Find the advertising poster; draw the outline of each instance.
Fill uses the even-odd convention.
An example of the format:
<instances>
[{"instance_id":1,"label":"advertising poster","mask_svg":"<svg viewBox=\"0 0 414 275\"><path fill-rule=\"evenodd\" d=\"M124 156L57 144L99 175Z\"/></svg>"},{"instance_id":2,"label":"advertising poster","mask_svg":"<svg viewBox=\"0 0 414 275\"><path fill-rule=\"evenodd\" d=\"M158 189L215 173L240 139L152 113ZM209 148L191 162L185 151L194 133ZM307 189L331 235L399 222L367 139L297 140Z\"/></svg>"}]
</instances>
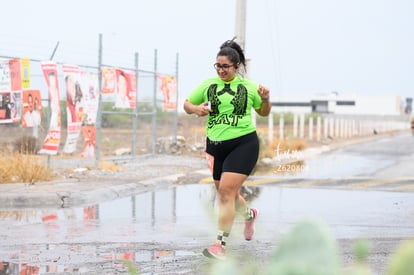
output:
<instances>
[{"instance_id":1,"label":"advertising poster","mask_svg":"<svg viewBox=\"0 0 414 275\"><path fill-rule=\"evenodd\" d=\"M83 96L83 104L82 125L95 125L96 123L97 112L98 108L99 95L98 88L99 90L98 79L98 75L94 72L81 71L81 83L82 91L84 91Z\"/></svg>"},{"instance_id":2,"label":"advertising poster","mask_svg":"<svg viewBox=\"0 0 414 275\"><path fill-rule=\"evenodd\" d=\"M20 59L21 71L21 76L20 74L22 84L21 84L23 89L30 88L30 59L26 58L22 58Z\"/></svg>"},{"instance_id":3,"label":"advertising poster","mask_svg":"<svg viewBox=\"0 0 414 275\"><path fill-rule=\"evenodd\" d=\"M129 71L120 69L116 69L116 96L115 107L120 108L135 108L136 102L136 75L134 71Z\"/></svg>"},{"instance_id":4,"label":"advertising poster","mask_svg":"<svg viewBox=\"0 0 414 275\"><path fill-rule=\"evenodd\" d=\"M8 90L10 91L0 91L0 123L12 123L19 122L21 118L22 106L22 104L21 91L12 91Z\"/></svg>"},{"instance_id":5,"label":"advertising poster","mask_svg":"<svg viewBox=\"0 0 414 275\"><path fill-rule=\"evenodd\" d=\"M53 155L57 154L61 137L61 121L60 98L58 80L57 66L56 63L50 62L41 62L41 67L48 87L50 106L51 104L51 113L49 129L47 135L44 140L42 148L39 152L39 154L48 154Z\"/></svg>"},{"instance_id":6,"label":"advertising poster","mask_svg":"<svg viewBox=\"0 0 414 275\"><path fill-rule=\"evenodd\" d=\"M9 70L9 60L0 58L0 91L10 91L11 89L10 68Z\"/></svg>"},{"instance_id":7,"label":"advertising poster","mask_svg":"<svg viewBox=\"0 0 414 275\"><path fill-rule=\"evenodd\" d=\"M84 138L84 146L81 155L81 157L87 158L91 158L95 157L96 143L96 127L94 126L82 126L82 131Z\"/></svg>"},{"instance_id":8,"label":"advertising poster","mask_svg":"<svg viewBox=\"0 0 414 275\"><path fill-rule=\"evenodd\" d=\"M11 81L11 90L13 91L22 89L21 70L21 64L20 59L13 59L9 60L10 79Z\"/></svg>"},{"instance_id":9,"label":"advertising poster","mask_svg":"<svg viewBox=\"0 0 414 275\"><path fill-rule=\"evenodd\" d=\"M175 111L176 109L176 98L177 86L176 79L174 76L166 75L158 75L158 79L160 80L160 91L162 92L163 98L163 109L167 111Z\"/></svg>"},{"instance_id":10,"label":"advertising poster","mask_svg":"<svg viewBox=\"0 0 414 275\"><path fill-rule=\"evenodd\" d=\"M22 91L23 101L23 109L22 126L25 127L32 127L39 126L41 123L42 112L41 99L41 94L40 90L24 90Z\"/></svg>"},{"instance_id":11,"label":"advertising poster","mask_svg":"<svg viewBox=\"0 0 414 275\"><path fill-rule=\"evenodd\" d=\"M82 122L83 110L83 93L82 88L79 81L80 75L80 68L76 65L62 65L62 68L64 76L66 99L67 127L67 136L65 144L63 150L64 153L69 154L76 152L77 142L80 135Z\"/></svg>"},{"instance_id":12,"label":"advertising poster","mask_svg":"<svg viewBox=\"0 0 414 275\"><path fill-rule=\"evenodd\" d=\"M109 67L104 67L101 69L102 77L102 82L103 80L102 87L102 94L111 94L115 93L115 89L116 75L115 68Z\"/></svg>"},{"instance_id":13,"label":"advertising poster","mask_svg":"<svg viewBox=\"0 0 414 275\"><path fill-rule=\"evenodd\" d=\"M9 60L10 85L12 91L30 88L30 60L26 58L15 58L17 59L13 59Z\"/></svg>"}]
</instances>

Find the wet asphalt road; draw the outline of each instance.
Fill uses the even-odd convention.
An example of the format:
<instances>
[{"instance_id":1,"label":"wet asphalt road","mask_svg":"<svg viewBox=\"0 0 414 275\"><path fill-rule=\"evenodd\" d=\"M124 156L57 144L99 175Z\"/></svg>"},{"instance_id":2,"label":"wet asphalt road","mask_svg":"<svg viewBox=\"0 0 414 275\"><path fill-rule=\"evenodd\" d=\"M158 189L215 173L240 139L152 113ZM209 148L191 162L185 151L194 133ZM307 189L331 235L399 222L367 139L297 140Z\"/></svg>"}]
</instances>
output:
<instances>
[{"instance_id":1,"label":"wet asphalt road","mask_svg":"<svg viewBox=\"0 0 414 275\"><path fill-rule=\"evenodd\" d=\"M295 177L318 179L327 179L332 178L337 179L358 178L395 179L407 178L414 179L414 136L410 134L405 134L392 137L385 138L366 143L357 144L341 148L327 154L323 154L306 161L300 169L296 169L300 173L295 173Z\"/></svg>"},{"instance_id":2,"label":"wet asphalt road","mask_svg":"<svg viewBox=\"0 0 414 275\"><path fill-rule=\"evenodd\" d=\"M216 198L211 183L200 183L178 186L94 205L63 209L21 209L0 211L0 260L11 270L31 269L36 274L128 274L124 260L131 261L142 274L209 274L210 260L203 258L200 252L214 240L216 219ZM260 209L260 216L257 222L255 239L250 242L244 241L242 236L243 222L237 219L229 241L228 252L245 265L251 262L259 266L266 266L281 237L297 222L307 218L315 218L327 224L338 243L344 264L350 263L353 259L351 246L354 240L362 238L370 241L369 263L375 274L384 274L389 258L397 246L404 240L412 237L414 233L414 180L414 164L413 136L405 135L341 149L305 162L307 168L293 176L270 173L266 176L252 177L247 186L252 195L250 204Z\"/></svg>"}]
</instances>

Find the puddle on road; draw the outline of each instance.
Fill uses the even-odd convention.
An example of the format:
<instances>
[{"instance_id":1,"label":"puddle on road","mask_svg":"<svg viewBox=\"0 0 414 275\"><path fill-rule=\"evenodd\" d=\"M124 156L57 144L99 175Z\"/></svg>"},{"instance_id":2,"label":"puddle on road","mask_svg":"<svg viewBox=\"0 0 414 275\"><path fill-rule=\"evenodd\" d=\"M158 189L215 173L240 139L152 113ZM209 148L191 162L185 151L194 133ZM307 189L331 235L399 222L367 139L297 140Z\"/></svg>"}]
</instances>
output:
<instances>
[{"instance_id":1,"label":"puddle on road","mask_svg":"<svg viewBox=\"0 0 414 275\"><path fill-rule=\"evenodd\" d=\"M196 254L190 251L172 250L158 250L154 249L148 250L133 244L125 244L115 247L107 244L94 246L86 244L78 245L42 245L29 245L25 246L26 251L21 251L20 255L7 261L0 262L0 274L21 274L30 275L50 273L87 273L96 274L95 268L91 268L90 265L99 265L100 270L108 270L107 274L112 273L116 270L118 272L127 273L128 269L128 263L134 264L143 262L166 261L170 261L182 257L194 256ZM85 262L90 264L85 266Z\"/></svg>"},{"instance_id":2,"label":"puddle on road","mask_svg":"<svg viewBox=\"0 0 414 275\"><path fill-rule=\"evenodd\" d=\"M137 195L95 205L63 209L15 210L0 211L0 274L14 274L21 273L28 274L61 273L67 272L82 273L91 271L88 266L93 265L98 265L107 269L109 275L114 269L124 273L127 269L126 260L138 264L152 262L156 260L160 262L170 261L182 257L193 256L197 253L167 243L172 241L171 236L188 235L180 238L185 243L194 243L193 228L201 226L210 227L213 220L208 218L215 199L212 186L206 185L187 185L175 188Z\"/></svg>"},{"instance_id":3,"label":"puddle on road","mask_svg":"<svg viewBox=\"0 0 414 275\"><path fill-rule=\"evenodd\" d=\"M149 192L89 206L81 207L57 209L21 210L0 210L0 237L6 236L15 237L15 239L2 240L2 245L23 244L36 242L59 243L70 241L79 243L96 241L107 242L149 242L155 240L169 240L169 235L174 234L186 235L196 229L203 228L207 229L212 227L216 224L217 204L216 194L212 184L190 184ZM414 194L392 192L320 189L306 189L286 188L275 185L263 185L259 186L244 186L242 190L252 205L260 208L262 223L278 223L277 218L286 213L290 218L302 213L318 215L323 218L334 219L343 223L347 222L346 216L358 218L366 216L378 219L378 223L391 219L410 219L402 210L414 209L407 206L414 206Z\"/></svg>"},{"instance_id":4,"label":"puddle on road","mask_svg":"<svg viewBox=\"0 0 414 275\"><path fill-rule=\"evenodd\" d=\"M194 252L186 248L209 242L216 229L217 203L213 184L189 184L137 195L90 206L65 209L51 209L0 211L0 260L8 269L33 267L33 272L28 274L38 274L36 268L45 272L52 269L62 273L66 269L85 269L86 262L103 265L110 269L116 268L125 269L124 260L130 260L138 264L156 259L167 260L194 255ZM246 187L245 191L250 200L250 204L260 209L260 218L256 226L258 231L257 242L268 242L285 233L291 225L304 218L315 217L324 221L332 228L338 238L375 237L410 237L414 229L412 218L414 206L414 193L374 192L283 188L272 185ZM236 220L233 236L241 235L243 220Z\"/></svg>"}]
</instances>

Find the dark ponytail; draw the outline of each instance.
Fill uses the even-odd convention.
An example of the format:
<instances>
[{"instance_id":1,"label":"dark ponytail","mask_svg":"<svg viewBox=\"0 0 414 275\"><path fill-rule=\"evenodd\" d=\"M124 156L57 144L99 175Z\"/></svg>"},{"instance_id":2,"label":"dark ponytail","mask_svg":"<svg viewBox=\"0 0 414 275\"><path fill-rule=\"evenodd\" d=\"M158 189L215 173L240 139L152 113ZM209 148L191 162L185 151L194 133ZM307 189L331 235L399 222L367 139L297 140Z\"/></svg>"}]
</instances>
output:
<instances>
[{"instance_id":1,"label":"dark ponytail","mask_svg":"<svg viewBox=\"0 0 414 275\"><path fill-rule=\"evenodd\" d=\"M223 43L220 47L220 51L218 52L217 57L220 56L227 56L231 62L235 64L235 66L237 66L241 65L242 67L242 72L246 72L246 61L245 56L243 50L239 44L234 41L236 37L235 36L232 40L228 40ZM239 69L239 66L235 68Z\"/></svg>"}]
</instances>

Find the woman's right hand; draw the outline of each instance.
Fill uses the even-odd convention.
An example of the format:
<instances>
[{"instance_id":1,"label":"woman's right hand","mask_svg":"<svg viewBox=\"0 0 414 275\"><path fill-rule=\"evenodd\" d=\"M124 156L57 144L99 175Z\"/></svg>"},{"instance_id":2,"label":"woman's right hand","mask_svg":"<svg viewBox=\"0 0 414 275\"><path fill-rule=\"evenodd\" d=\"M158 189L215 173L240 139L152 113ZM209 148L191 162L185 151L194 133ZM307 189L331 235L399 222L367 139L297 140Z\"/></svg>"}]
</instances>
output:
<instances>
[{"instance_id":1,"label":"woman's right hand","mask_svg":"<svg viewBox=\"0 0 414 275\"><path fill-rule=\"evenodd\" d=\"M209 102L205 102L199 105L195 105L193 104L188 100L186 100L184 104L184 110L185 110L187 114L195 114L198 116L204 116L208 115L210 111L211 111Z\"/></svg>"},{"instance_id":2,"label":"woman's right hand","mask_svg":"<svg viewBox=\"0 0 414 275\"><path fill-rule=\"evenodd\" d=\"M199 116L204 116L208 115L211 110L210 105L210 103L209 102L205 102L197 106L197 109L196 114Z\"/></svg>"}]
</instances>

